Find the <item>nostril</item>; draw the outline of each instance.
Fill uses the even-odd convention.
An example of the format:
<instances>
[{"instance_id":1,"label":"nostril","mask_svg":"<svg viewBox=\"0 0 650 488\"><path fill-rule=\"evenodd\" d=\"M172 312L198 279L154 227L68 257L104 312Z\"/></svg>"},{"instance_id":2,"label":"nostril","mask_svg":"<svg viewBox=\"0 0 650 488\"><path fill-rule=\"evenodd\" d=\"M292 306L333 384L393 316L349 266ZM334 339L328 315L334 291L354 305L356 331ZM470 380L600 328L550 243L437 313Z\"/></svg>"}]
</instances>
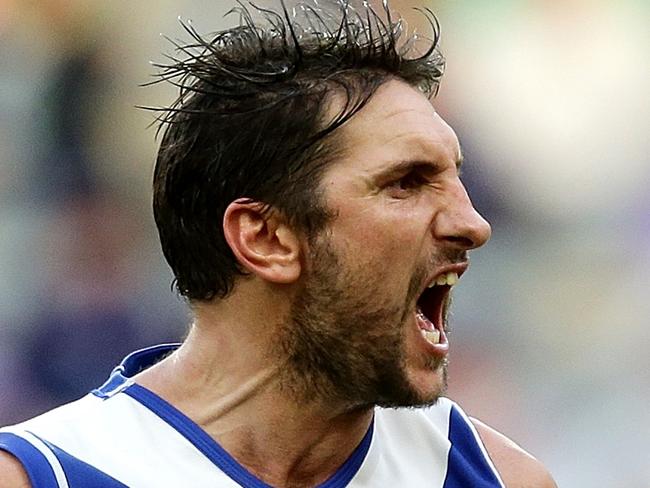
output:
<instances>
[{"instance_id":1,"label":"nostril","mask_svg":"<svg viewBox=\"0 0 650 488\"><path fill-rule=\"evenodd\" d=\"M448 236L447 240L454 243L459 245L460 247L467 248L472 248L477 247L477 246L473 240L469 238L461 236Z\"/></svg>"}]
</instances>

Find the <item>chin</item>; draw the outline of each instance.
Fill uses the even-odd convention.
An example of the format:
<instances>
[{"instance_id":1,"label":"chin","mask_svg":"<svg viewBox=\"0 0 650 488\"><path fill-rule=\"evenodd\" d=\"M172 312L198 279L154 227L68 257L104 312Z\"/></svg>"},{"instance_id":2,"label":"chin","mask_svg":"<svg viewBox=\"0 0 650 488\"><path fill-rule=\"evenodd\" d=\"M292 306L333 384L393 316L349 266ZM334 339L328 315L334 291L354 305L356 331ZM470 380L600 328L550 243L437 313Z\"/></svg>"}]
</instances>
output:
<instances>
[{"instance_id":1,"label":"chin","mask_svg":"<svg viewBox=\"0 0 650 488\"><path fill-rule=\"evenodd\" d=\"M423 407L430 406L436 403L441 396L443 396L447 389L447 365L446 360L428 368L405 368L400 376L402 377L402 384L398 387L384 393L376 403L379 407L390 408L417 407Z\"/></svg>"},{"instance_id":2,"label":"chin","mask_svg":"<svg viewBox=\"0 0 650 488\"><path fill-rule=\"evenodd\" d=\"M415 397L419 399L418 405L430 405L435 403L439 397L443 396L447 389L447 363L444 361L436 365L435 369L426 369L410 372L407 376Z\"/></svg>"}]
</instances>

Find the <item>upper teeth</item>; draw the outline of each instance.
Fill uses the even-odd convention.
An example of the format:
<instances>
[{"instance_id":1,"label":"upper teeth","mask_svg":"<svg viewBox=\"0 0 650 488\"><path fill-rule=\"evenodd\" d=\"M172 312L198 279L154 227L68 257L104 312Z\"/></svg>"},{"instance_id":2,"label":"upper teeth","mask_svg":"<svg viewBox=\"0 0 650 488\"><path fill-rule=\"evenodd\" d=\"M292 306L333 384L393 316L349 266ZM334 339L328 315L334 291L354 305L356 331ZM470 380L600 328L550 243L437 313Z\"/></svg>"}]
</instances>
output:
<instances>
[{"instance_id":1,"label":"upper teeth","mask_svg":"<svg viewBox=\"0 0 650 488\"><path fill-rule=\"evenodd\" d=\"M454 286L458 280L458 274L455 272L449 272L440 275L430 283L429 288L437 285L441 286L445 285Z\"/></svg>"}]
</instances>

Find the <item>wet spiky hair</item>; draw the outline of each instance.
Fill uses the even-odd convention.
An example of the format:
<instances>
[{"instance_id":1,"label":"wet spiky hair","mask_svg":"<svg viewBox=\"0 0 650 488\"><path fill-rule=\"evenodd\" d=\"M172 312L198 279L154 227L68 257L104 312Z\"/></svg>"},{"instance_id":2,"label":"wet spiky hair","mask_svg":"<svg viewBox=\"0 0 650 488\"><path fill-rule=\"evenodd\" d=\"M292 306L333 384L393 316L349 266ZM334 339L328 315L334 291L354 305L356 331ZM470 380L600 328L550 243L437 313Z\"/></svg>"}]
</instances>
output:
<instances>
[{"instance_id":1,"label":"wet spiky hair","mask_svg":"<svg viewBox=\"0 0 650 488\"><path fill-rule=\"evenodd\" d=\"M431 24L431 39L405 33L403 20L395 18L385 0L379 13L366 2L354 6L350 0L313 0L289 6L282 0L278 11L240 2L229 14L239 14L239 25L204 37L188 22L181 23L191 40L187 43L173 41L176 51L167 64L158 64L157 82L166 81L180 88L178 98L168 107L155 109L163 136L154 173L154 213L164 253L174 273L179 293L194 301L226 296L233 287L235 276L243 273L223 236L222 223L225 210L233 200L245 198L282 212L292 224L309 235L321 229L329 217L318 190L320 173L337 153L336 130L360 110L380 85L391 79L400 79L431 96L436 94L445 64L438 50L439 24L430 10L419 10ZM333 116L328 108L334 94L339 106ZM426 44L420 53L421 41Z\"/></svg>"}]
</instances>

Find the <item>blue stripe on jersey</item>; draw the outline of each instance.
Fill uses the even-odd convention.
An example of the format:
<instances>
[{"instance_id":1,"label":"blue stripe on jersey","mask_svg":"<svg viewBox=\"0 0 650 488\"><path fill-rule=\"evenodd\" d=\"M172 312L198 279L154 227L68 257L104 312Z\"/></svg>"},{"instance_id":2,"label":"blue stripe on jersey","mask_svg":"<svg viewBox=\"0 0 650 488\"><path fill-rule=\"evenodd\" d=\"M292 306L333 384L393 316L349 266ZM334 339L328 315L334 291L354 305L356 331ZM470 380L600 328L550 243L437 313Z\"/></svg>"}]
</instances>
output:
<instances>
[{"instance_id":1,"label":"blue stripe on jersey","mask_svg":"<svg viewBox=\"0 0 650 488\"><path fill-rule=\"evenodd\" d=\"M487 461L470 427L456 408L452 407L450 412L449 431L449 439L451 443L451 448L449 453L447 474L443 488L501 488L502 486Z\"/></svg>"},{"instance_id":2,"label":"blue stripe on jersey","mask_svg":"<svg viewBox=\"0 0 650 488\"><path fill-rule=\"evenodd\" d=\"M8 452L15 456L21 463L29 478L32 488L53 488L58 486L54 472L50 464L44 455L39 450L26 440L16 435L4 432L0 432L0 449Z\"/></svg>"},{"instance_id":3,"label":"blue stripe on jersey","mask_svg":"<svg viewBox=\"0 0 650 488\"><path fill-rule=\"evenodd\" d=\"M44 439L41 439L52 451L59 461L65 473L70 488L85 488L89 487L98 488L128 488L128 487L102 471L82 461Z\"/></svg>"},{"instance_id":4,"label":"blue stripe on jersey","mask_svg":"<svg viewBox=\"0 0 650 488\"><path fill-rule=\"evenodd\" d=\"M245 488L273 488L256 477L241 465L222 447L194 422L170 404L147 389L137 384L132 384L122 391L145 406L169 424L189 441L228 476ZM357 448L344 464L339 468L335 474L317 488L344 488L356 474L365 459L371 443L373 430L373 424L371 424L367 432Z\"/></svg>"}]
</instances>

